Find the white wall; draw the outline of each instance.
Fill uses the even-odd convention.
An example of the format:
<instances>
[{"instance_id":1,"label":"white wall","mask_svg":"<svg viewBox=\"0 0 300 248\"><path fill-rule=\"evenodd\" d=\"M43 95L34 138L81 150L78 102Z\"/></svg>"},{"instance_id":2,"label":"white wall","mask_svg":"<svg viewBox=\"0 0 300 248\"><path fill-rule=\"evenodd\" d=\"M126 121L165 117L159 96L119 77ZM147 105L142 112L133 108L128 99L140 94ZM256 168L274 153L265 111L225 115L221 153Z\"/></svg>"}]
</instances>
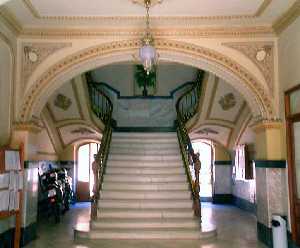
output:
<instances>
[{"instance_id":1,"label":"white wall","mask_svg":"<svg viewBox=\"0 0 300 248\"><path fill-rule=\"evenodd\" d=\"M94 79L98 82L103 82L108 84L120 92L121 96L130 96L134 95L134 75L135 69L133 64L127 63L121 64L114 64L102 67L97 69L93 71L93 75ZM157 74L157 90L155 95L164 96L168 96L172 90L185 83L189 81L194 81L196 78L197 69L193 68L193 67L175 63L163 63L158 65Z\"/></svg>"},{"instance_id":2,"label":"white wall","mask_svg":"<svg viewBox=\"0 0 300 248\"><path fill-rule=\"evenodd\" d=\"M0 38L0 56L1 60L0 71L0 146L5 145L9 142L10 135L11 121L11 96L12 86L11 82L12 72L11 74L12 68L12 62L11 53L9 48Z\"/></svg>"}]
</instances>

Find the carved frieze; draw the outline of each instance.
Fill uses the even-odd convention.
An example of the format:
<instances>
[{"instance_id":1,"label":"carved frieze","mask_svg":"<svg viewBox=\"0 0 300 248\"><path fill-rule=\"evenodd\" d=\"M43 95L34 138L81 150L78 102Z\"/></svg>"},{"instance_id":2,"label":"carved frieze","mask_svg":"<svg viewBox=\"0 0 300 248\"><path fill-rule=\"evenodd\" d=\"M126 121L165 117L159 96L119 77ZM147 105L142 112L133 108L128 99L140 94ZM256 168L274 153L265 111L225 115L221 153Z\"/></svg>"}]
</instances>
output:
<instances>
[{"instance_id":1,"label":"carved frieze","mask_svg":"<svg viewBox=\"0 0 300 248\"><path fill-rule=\"evenodd\" d=\"M52 43L46 42L48 43L24 43L22 46L22 75L23 85L25 85L31 75L40 64L51 55L58 51L59 50L71 46L71 43Z\"/></svg>"},{"instance_id":2,"label":"carved frieze","mask_svg":"<svg viewBox=\"0 0 300 248\"><path fill-rule=\"evenodd\" d=\"M255 64L256 64L259 69L262 73L268 85L270 91L274 96L274 43L272 42L236 42L232 43L224 43L223 45L234 49L237 50L242 53L246 56Z\"/></svg>"}]
</instances>

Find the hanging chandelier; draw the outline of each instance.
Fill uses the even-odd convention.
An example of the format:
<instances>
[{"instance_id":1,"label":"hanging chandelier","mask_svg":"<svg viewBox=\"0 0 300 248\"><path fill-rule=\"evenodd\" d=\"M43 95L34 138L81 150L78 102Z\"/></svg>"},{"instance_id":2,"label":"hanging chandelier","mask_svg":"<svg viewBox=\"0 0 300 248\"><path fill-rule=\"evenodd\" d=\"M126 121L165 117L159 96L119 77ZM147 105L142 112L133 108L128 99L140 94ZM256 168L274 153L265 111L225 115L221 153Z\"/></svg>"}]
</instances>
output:
<instances>
[{"instance_id":1,"label":"hanging chandelier","mask_svg":"<svg viewBox=\"0 0 300 248\"><path fill-rule=\"evenodd\" d=\"M150 28L149 12L151 5L151 0L144 0L144 5L146 9L146 28L144 37L142 39L142 46L139 50L139 57L141 62L142 62L144 69L148 75L149 75L155 66L157 59L157 54L156 50L154 46L154 41Z\"/></svg>"}]
</instances>

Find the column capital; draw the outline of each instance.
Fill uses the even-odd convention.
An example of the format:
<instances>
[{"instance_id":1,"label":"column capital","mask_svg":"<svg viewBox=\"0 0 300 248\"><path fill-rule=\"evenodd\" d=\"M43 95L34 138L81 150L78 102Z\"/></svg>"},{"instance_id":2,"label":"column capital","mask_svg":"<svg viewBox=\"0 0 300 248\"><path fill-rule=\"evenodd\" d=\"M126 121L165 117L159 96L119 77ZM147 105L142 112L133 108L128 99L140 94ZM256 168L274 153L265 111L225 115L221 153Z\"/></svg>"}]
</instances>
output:
<instances>
[{"instance_id":1,"label":"column capital","mask_svg":"<svg viewBox=\"0 0 300 248\"><path fill-rule=\"evenodd\" d=\"M267 130L274 129L272 130L277 129L281 130L282 129L284 124L282 120L264 120L257 122L252 125L251 126L251 127L255 133L258 133L263 132Z\"/></svg>"},{"instance_id":2,"label":"column capital","mask_svg":"<svg viewBox=\"0 0 300 248\"><path fill-rule=\"evenodd\" d=\"M44 126L37 122L31 121L29 122L17 122L13 123L13 127L14 131L25 131L35 133L40 133L44 128Z\"/></svg>"}]
</instances>

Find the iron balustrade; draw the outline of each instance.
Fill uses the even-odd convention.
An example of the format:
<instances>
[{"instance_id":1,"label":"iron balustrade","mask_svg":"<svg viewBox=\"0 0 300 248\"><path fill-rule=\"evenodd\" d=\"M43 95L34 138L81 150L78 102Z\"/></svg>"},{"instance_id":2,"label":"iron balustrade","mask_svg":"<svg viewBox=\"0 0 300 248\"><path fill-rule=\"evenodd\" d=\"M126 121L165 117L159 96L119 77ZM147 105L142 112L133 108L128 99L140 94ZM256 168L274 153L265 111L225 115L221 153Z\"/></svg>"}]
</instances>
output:
<instances>
[{"instance_id":1,"label":"iron balustrade","mask_svg":"<svg viewBox=\"0 0 300 248\"><path fill-rule=\"evenodd\" d=\"M98 202L100 198L100 193L102 188L103 178L106 168L107 162L110 146L112 134L112 119L113 105L111 101L107 95L98 87L97 88L97 83L92 82L91 76L88 72L86 75L90 99L91 106L92 110L97 117L102 121L105 126L103 133L99 150L92 165L94 176L94 185L93 190L92 205L91 218L96 220L98 213Z\"/></svg>"},{"instance_id":2,"label":"iron balustrade","mask_svg":"<svg viewBox=\"0 0 300 248\"><path fill-rule=\"evenodd\" d=\"M178 100L176 104L177 117L176 124L177 135L184 164L190 187L192 192L193 202L193 207L195 215L201 219L201 212L200 197L199 193L200 191L199 174L201 166L201 163L199 158L200 154L195 153L185 125L197 112L199 108L201 94L202 84L204 77L205 71L199 70L197 77L197 79L192 88L182 95ZM191 170L193 170L195 176L195 180L193 179Z\"/></svg>"}]
</instances>

